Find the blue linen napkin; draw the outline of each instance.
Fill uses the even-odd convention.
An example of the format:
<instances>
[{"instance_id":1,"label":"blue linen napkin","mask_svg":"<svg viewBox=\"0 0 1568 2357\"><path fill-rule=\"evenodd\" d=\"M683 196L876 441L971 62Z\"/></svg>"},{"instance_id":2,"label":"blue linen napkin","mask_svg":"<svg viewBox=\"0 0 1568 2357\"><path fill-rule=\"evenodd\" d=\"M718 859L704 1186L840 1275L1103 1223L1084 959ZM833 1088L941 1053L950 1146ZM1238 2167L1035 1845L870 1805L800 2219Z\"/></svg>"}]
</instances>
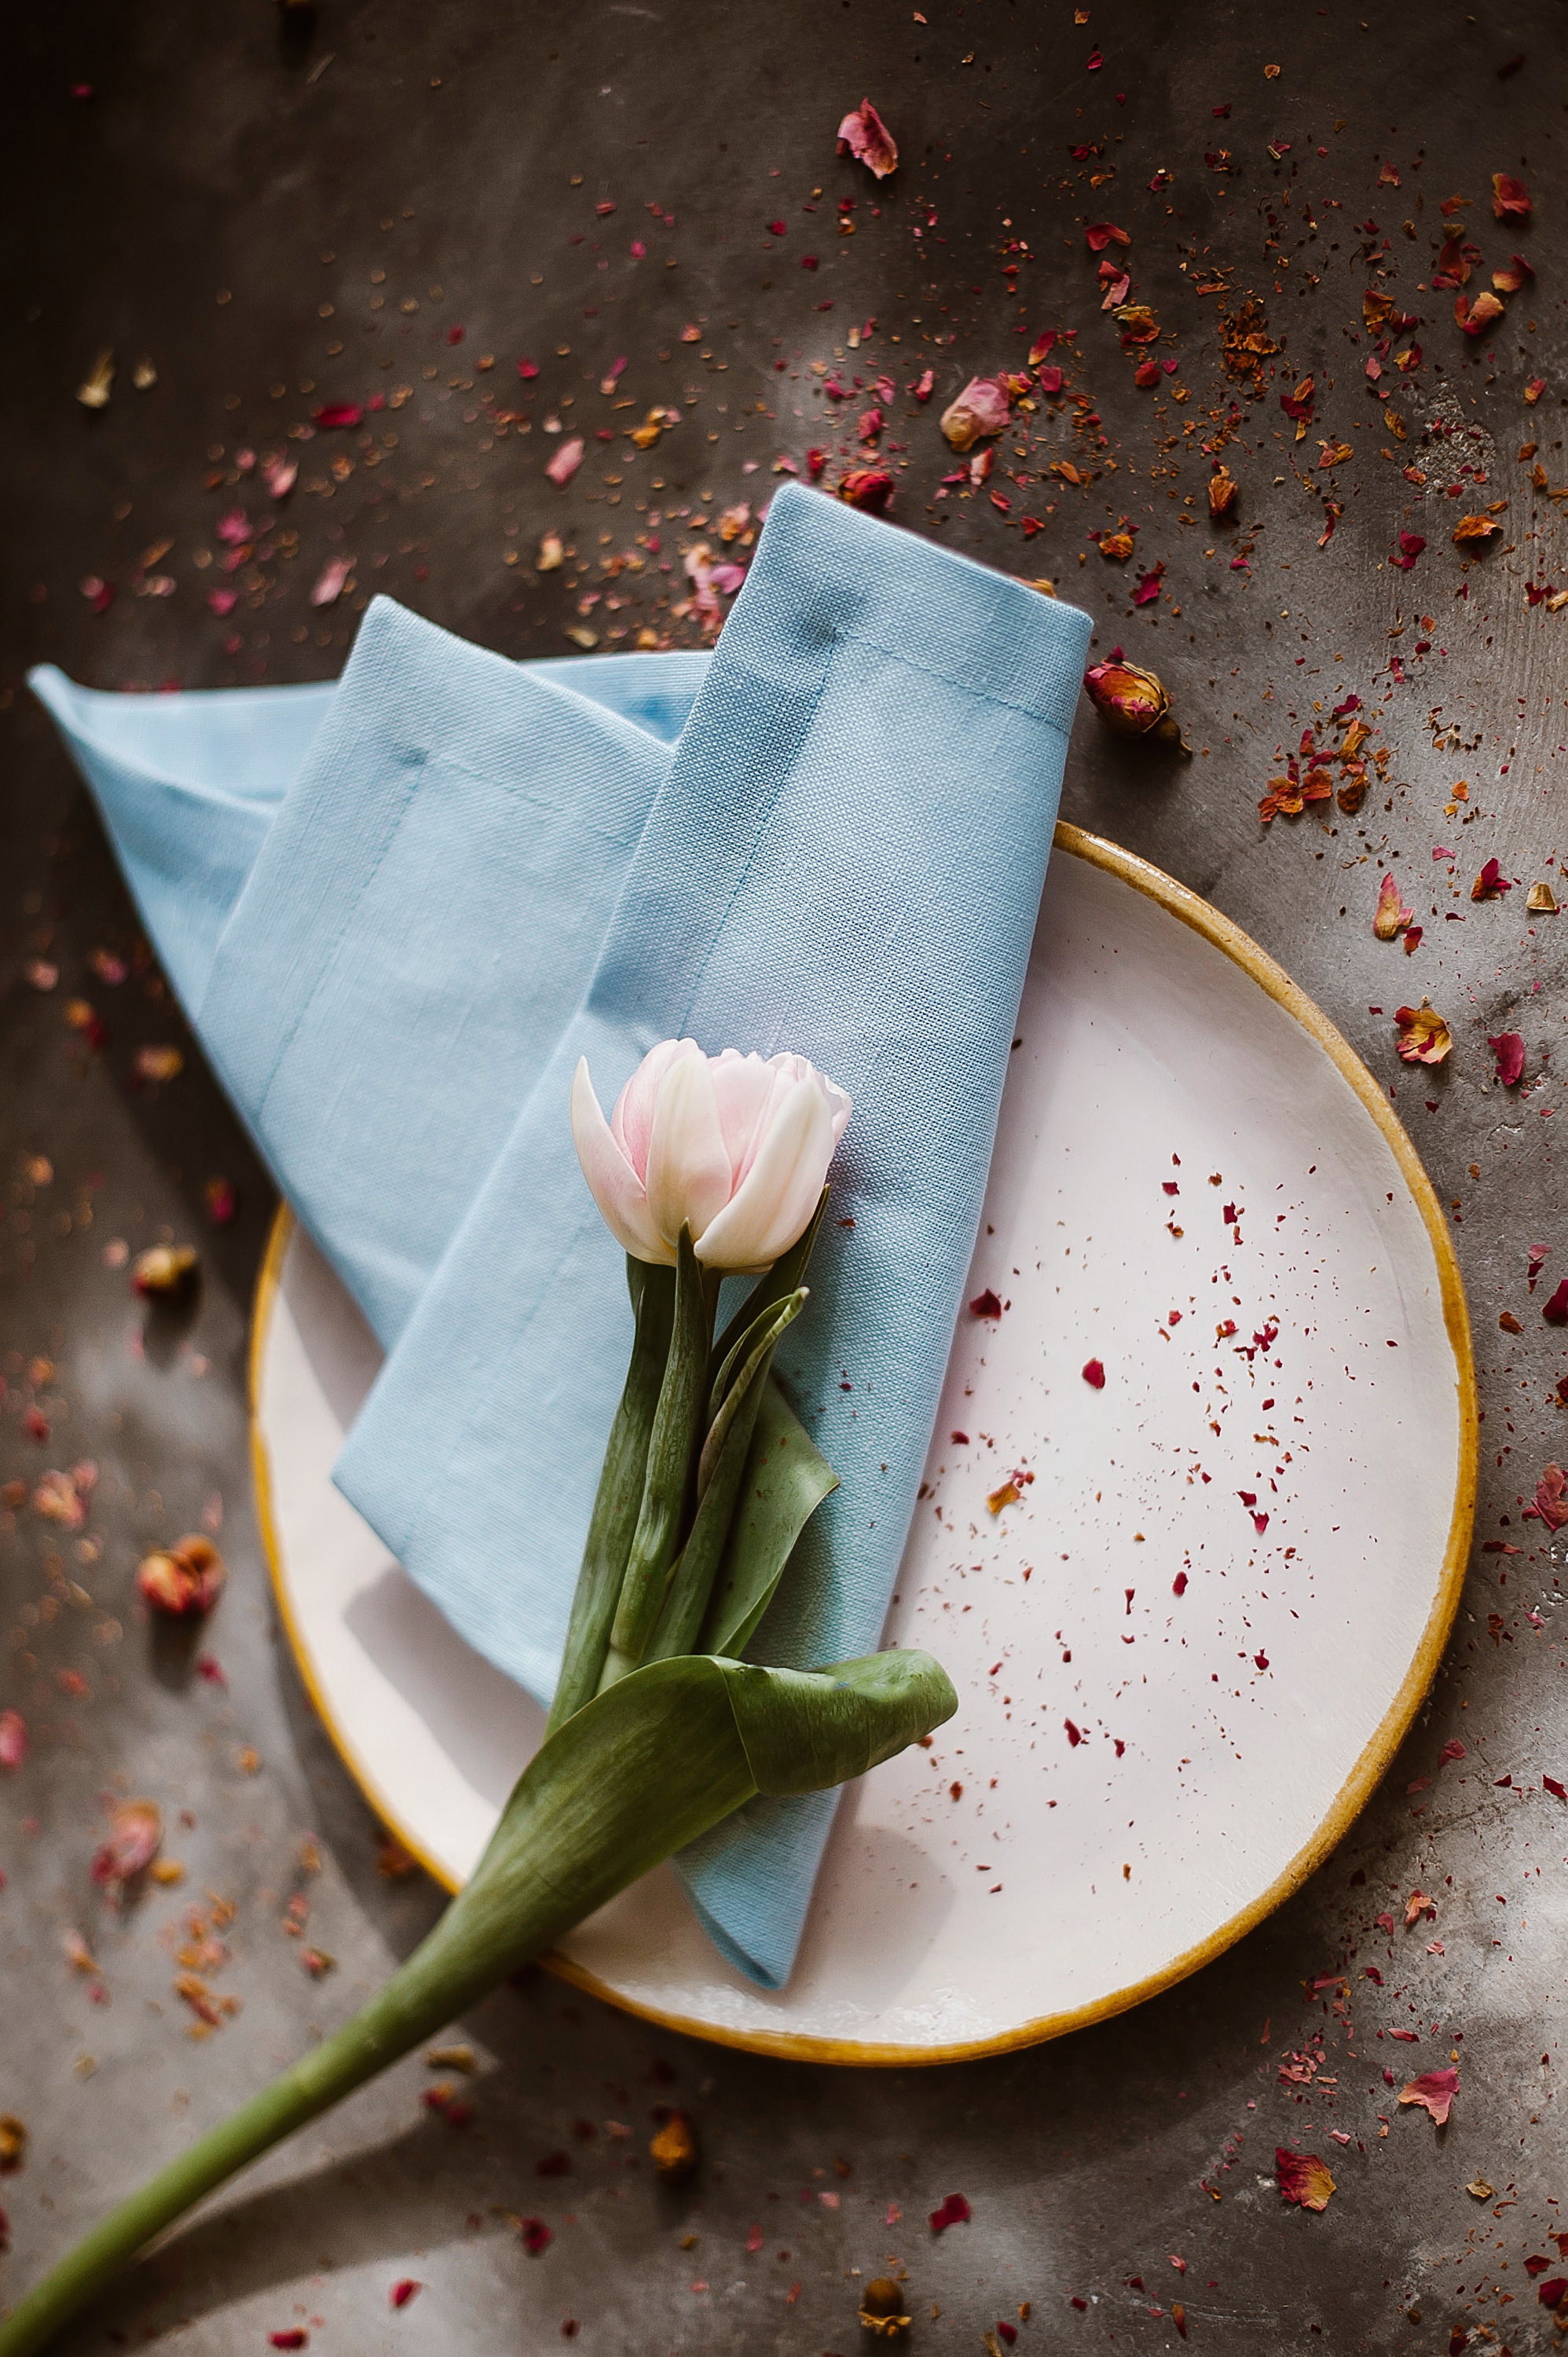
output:
<instances>
[{"instance_id":1,"label":"blue linen napkin","mask_svg":"<svg viewBox=\"0 0 1568 2357\"><path fill-rule=\"evenodd\" d=\"M376 600L338 687L134 699L88 694L50 671L33 674L94 789L169 975L283 1188L366 1310L389 1354L336 1469L338 1482L468 1641L542 1698L553 1686L600 1454L630 1341L624 1278L575 1165L565 1113L572 1069L585 1052L606 1104L659 1038L806 1052L855 1098L805 1318L786 1340L779 1372L843 1485L814 1517L752 1651L801 1667L875 1648L905 1542L977 1224L1090 626L1069 607L793 485L774 499L755 561L714 652L514 665ZM755 1803L682 1856L689 1889L720 1949L764 1986L788 1978L834 1801L822 1796Z\"/></svg>"}]
</instances>

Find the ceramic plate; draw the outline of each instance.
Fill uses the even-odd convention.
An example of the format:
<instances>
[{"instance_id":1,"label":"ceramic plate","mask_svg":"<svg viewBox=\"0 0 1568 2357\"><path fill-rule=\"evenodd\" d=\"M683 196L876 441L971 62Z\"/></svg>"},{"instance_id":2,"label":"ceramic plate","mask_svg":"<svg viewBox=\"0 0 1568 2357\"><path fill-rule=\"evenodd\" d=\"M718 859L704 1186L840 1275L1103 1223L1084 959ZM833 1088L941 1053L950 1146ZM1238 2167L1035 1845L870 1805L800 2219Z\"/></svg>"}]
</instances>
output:
<instances>
[{"instance_id":1,"label":"ceramic plate","mask_svg":"<svg viewBox=\"0 0 1568 2357\"><path fill-rule=\"evenodd\" d=\"M933 1448L886 1634L940 1656L961 1695L954 1721L845 1792L790 1986L762 1993L718 1959L666 1867L580 1927L553 1963L570 1978L633 2010L730 2043L816 2059L892 2063L954 2059L1037 2040L1128 2007L1216 1955L1291 1891L1341 1836L1389 1761L1434 1671L1455 1608L1469 1539L1476 1451L1474 1384L1463 1296L1440 1209L1384 1095L1323 1017L1244 935L1165 876L1067 827L1049 873L967 1299L993 1296L1001 1315L961 1315ZM259 1496L279 1602L302 1672L350 1771L391 1828L450 1888L467 1875L542 1726L537 1706L464 1645L329 1482L329 1468L377 1366L378 1350L341 1286L285 1212L275 1230L255 1305L253 1414Z\"/></svg>"}]
</instances>

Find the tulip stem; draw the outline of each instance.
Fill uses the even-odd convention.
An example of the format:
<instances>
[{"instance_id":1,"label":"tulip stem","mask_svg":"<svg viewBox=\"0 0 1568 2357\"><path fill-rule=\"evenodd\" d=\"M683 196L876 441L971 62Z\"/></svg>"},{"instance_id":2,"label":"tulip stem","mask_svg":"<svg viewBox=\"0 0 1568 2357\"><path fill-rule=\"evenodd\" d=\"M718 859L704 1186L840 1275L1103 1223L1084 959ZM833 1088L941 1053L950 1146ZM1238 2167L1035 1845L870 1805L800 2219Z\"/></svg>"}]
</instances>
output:
<instances>
[{"instance_id":1,"label":"tulip stem","mask_svg":"<svg viewBox=\"0 0 1568 2357\"><path fill-rule=\"evenodd\" d=\"M635 1340L623 1394L611 1428L576 1587L560 1673L545 1730L550 1734L596 1693L606 1660L611 1628L641 1506L650 1442L669 1354L675 1307L675 1271L628 1257L628 1275L636 1315Z\"/></svg>"},{"instance_id":2,"label":"tulip stem","mask_svg":"<svg viewBox=\"0 0 1568 2357\"><path fill-rule=\"evenodd\" d=\"M657 1624L693 1505L697 1461L704 1426L708 1364L719 1282L696 1261L689 1229L683 1225L678 1243L673 1332L649 1443L641 1504L613 1620L599 1691L641 1664Z\"/></svg>"}]
</instances>

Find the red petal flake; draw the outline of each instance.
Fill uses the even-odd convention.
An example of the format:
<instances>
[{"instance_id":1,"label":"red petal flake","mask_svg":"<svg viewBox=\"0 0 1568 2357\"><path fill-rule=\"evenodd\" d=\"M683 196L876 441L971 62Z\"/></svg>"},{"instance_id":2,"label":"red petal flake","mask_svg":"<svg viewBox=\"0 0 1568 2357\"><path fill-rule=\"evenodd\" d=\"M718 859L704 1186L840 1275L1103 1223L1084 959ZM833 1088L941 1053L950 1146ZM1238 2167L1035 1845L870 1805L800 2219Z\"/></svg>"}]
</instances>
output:
<instances>
[{"instance_id":1,"label":"red petal flake","mask_svg":"<svg viewBox=\"0 0 1568 2357\"><path fill-rule=\"evenodd\" d=\"M1105 1387L1106 1376L1103 1363L1096 1357L1085 1363L1081 1371L1082 1379L1091 1388L1099 1392Z\"/></svg>"},{"instance_id":2,"label":"red petal flake","mask_svg":"<svg viewBox=\"0 0 1568 2357\"><path fill-rule=\"evenodd\" d=\"M12 1707L0 1712L0 1768L13 1771L21 1768L27 1755L28 1740L26 1724L21 1715Z\"/></svg>"},{"instance_id":3,"label":"red petal flake","mask_svg":"<svg viewBox=\"0 0 1568 2357\"><path fill-rule=\"evenodd\" d=\"M279 2350L299 2350L308 2346L308 2335L302 2328L293 2328L271 2332L268 2337L270 2345Z\"/></svg>"},{"instance_id":4,"label":"red petal flake","mask_svg":"<svg viewBox=\"0 0 1568 2357\"><path fill-rule=\"evenodd\" d=\"M1438 2127L1446 2124L1454 2098L1457 2091L1459 2075L1456 2067L1445 2067L1422 2074L1403 2087L1399 2097L1400 2104L1414 2104L1426 2109Z\"/></svg>"},{"instance_id":5,"label":"red petal flake","mask_svg":"<svg viewBox=\"0 0 1568 2357\"><path fill-rule=\"evenodd\" d=\"M1551 2278L1539 2285L1538 2297L1543 2305L1555 2309L1568 2292L1568 2278Z\"/></svg>"},{"instance_id":6,"label":"red petal flake","mask_svg":"<svg viewBox=\"0 0 1568 2357\"><path fill-rule=\"evenodd\" d=\"M838 152L864 162L877 179L887 178L897 167L899 155L893 136L868 97L842 120L837 132Z\"/></svg>"},{"instance_id":7,"label":"red petal flake","mask_svg":"<svg viewBox=\"0 0 1568 2357\"><path fill-rule=\"evenodd\" d=\"M394 2309L400 2309L408 2305L424 2287L418 2279L403 2278L393 2284L389 2298L389 2304Z\"/></svg>"},{"instance_id":8,"label":"red petal flake","mask_svg":"<svg viewBox=\"0 0 1568 2357\"><path fill-rule=\"evenodd\" d=\"M361 404L350 403L326 404L312 414L313 422L319 429L355 428L362 423L364 413Z\"/></svg>"},{"instance_id":9,"label":"red petal flake","mask_svg":"<svg viewBox=\"0 0 1568 2357\"><path fill-rule=\"evenodd\" d=\"M1112 242L1124 248L1131 243L1130 233L1110 221L1087 225L1086 239L1090 251L1101 253Z\"/></svg>"},{"instance_id":10,"label":"red petal flake","mask_svg":"<svg viewBox=\"0 0 1568 2357\"><path fill-rule=\"evenodd\" d=\"M1474 902L1504 896L1512 888L1511 881L1503 876L1499 863L1495 856L1486 862L1472 886L1471 898Z\"/></svg>"},{"instance_id":11,"label":"red petal flake","mask_svg":"<svg viewBox=\"0 0 1568 2357\"><path fill-rule=\"evenodd\" d=\"M1373 924L1374 934L1379 940L1391 941L1411 925L1413 910L1402 905L1402 896L1392 873L1388 873L1382 877Z\"/></svg>"},{"instance_id":12,"label":"red petal flake","mask_svg":"<svg viewBox=\"0 0 1568 2357\"><path fill-rule=\"evenodd\" d=\"M162 1816L156 1803L145 1799L120 1803L113 1811L109 1834L93 1856L91 1871L94 1882L115 1889L142 1871L155 1857L162 1841Z\"/></svg>"},{"instance_id":13,"label":"red petal flake","mask_svg":"<svg viewBox=\"0 0 1568 2357\"><path fill-rule=\"evenodd\" d=\"M1487 1039L1487 1044L1496 1058L1496 1076L1506 1087L1516 1086L1523 1076L1525 1044L1521 1035L1514 1032L1506 1032Z\"/></svg>"},{"instance_id":14,"label":"red petal flake","mask_svg":"<svg viewBox=\"0 0 1568 2357\"><path fill-rule=\"evenodd\" d=\"M1423 996L1420 1007L1401 1006L1395 1013L1397 1051L1402 1060L1431 1066L1441 1064L1452 1051L1453 1039L1446 1023Z\"/></svg>"},{"instance_id":15,"label":"red petal flake","mask_svg":"<svg viewBox=\"0 0 1568 2357\"><path fill-rule=\"evenodd\" d=\"M929 2226L933 2233L940 2233L953 2224L970 2222L972 2212L968 2200L960 2193L950 2193L935 2210L929 2214Z\"/></svg>"},{"instance_id":16,"label":"red petal flake","mask_svg":"<svg viewBox=\"0 0 1568 2357\"><path fill-rule=\"evenodd\" d=\"M1438 1763L1440 1767L1466 1756L1466 1746L1456 1738L1450 1738L1444 1744L1439 1754Z\"/></svg>"},{"instance_id":17,"label":"red petal flake","mask_svg":"<svg viewBox=\"0 0 1568 2357\"><path fill-rule=\"evenodd\" d=\"M1559 1466L1548 1463L1541 1475L1532 1504L1525 1509L1521 1520L1540 1520L1552 1534L1568 1523L1568 1477Z\"/></svg>"},{"instance_id":18,"label":"red petal flake","mask_svg":"<svg viewBox=\"0 0 1568 2357\"><path fill-rule=\"evenodd\" d=\"M1517 178L1500 173L1492 175L1492 201L1494 216L1499 221L1507 220L1529 221L1532 210L1530 192L1527 185Z\"/></svg>"},{"instance_id":19,"label":"red petal flake","mask_svg":"<svg viewBox=\"0 0 1568 2357\"><path fill-rule=\"evenodd\" d=\"M536 2217L522 2217L517 2221L520 2234L525 2248L531 2255L540 2255L553 2239L553 2231L542 2220Z\"/></svg>"},{"instance_id":20,"label":"red petal flake","mask_svg":"<svg viewBox=\"0 0 1568 2357\"><path fill-rule=\"evenodd\" d=\"M1563 1278L1542 1308L1542 1316L1546 1322L1555 1326L1568 1326L1568 1278Z\"/></svg>"},{"instance_id":21,"label":"red petal flake","mask_svg":"<svg viewBox=\"0 0 1568 2357\"><path fill-rule=\"evenodd\" d=\"M1004 1313L1004 1305L994 1290L989 1287L969 1303L972 1315L983 1319L999 1319Z\"/></svg>"},{"instance_id":22,"label":"red petal flake","mask_svg":"<svg viewBox=\"0 0 1568 2357\"><path fill-rule=\"evenodd\" d=\"M1568 1800L1568 1788L1559 1780L1543 1773L1541 1779L1543 1789L1560 1800Z\"/></svg>"},{"instance_id":23,"label":"red petal flake","mask_svg":"<svg viewBox=\"0 0 1568 2357\"><path fill-rule=\"evenodd\" d=\"M1298 2154L1279 2147L1275 2154L1275 2177L1282 2201L1320 2213L1336 2190L1336 2183L1326 2163L1317 2156Z\"/></svg>"}]
</instances>

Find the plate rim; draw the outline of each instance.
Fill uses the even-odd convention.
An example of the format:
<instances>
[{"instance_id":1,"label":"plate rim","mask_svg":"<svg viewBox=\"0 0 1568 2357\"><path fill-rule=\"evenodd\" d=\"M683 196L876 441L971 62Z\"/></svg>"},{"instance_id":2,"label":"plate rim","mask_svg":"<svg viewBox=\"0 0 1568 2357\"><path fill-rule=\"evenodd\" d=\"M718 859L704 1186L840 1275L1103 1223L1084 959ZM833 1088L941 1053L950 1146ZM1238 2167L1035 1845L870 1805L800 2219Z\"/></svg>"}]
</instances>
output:
<instances>
[{"instance_id":1,"label":"plate rim","mask_svg":"<svg viewBox=\"0 0 1568 2357\"><path fill-rule=\"evenodd\" d=\"M1431 1181L1409 1135L1369 1070L1316 1004L1251 936L1198 895L1138 855L1066 822L1057 823L1053 847L1129 884L1222 952L1314 1038L1369 1113L1390 1148L1428 1232L1439 1275L1445 1332L1455 1362L1459 1423L1455 1490L1445 1549L1427 1620L1401 1686L1311 1835L1265 1889L1207 1936L1138 1980L1080 2007L1038 2017L993 2036L933 2046L832 2039L809 2033L721 2026L628 1996L562 1952L552 1950L538 1960L564 1981L624 2012L710 2042L796 2061L897 2068L965 2061L1018 2050L1112 2018L1214 1962L1294 1894L1341 1841L1389 1767L1435 1675L1457 1610L1472 1539L1478 1463L1478 1405L1468 1312L1455 1246ZM378 1819L440 1888L452 1894L458 1888L394 1808L327 1698L287 1585L274 1505L271 1462L261 1415L263 1368L286 1253L298 1222L287 1200L279 1200L252 1292L247 1399L255 1512L275 1604L298 1675L349 1777Z\"/></svg>"}]
</instances>

